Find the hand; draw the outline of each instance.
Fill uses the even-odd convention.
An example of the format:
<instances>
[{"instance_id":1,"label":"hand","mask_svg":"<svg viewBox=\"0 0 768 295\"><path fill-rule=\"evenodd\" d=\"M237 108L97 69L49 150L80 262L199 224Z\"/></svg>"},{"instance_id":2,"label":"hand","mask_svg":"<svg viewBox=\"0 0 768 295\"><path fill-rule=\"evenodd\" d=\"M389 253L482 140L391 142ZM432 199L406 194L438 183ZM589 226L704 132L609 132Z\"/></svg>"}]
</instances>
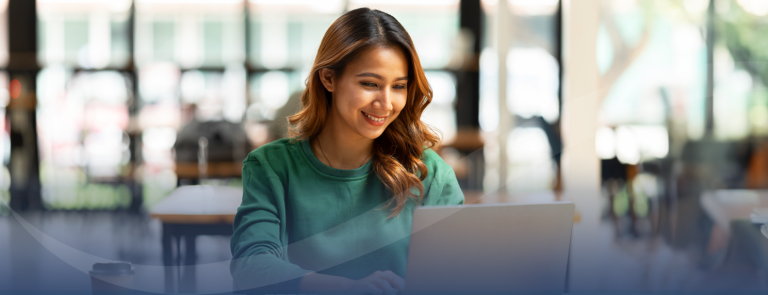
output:
<instances>
[{"instance_id":1,"label":"hand","mask_svg":"<svg viewBox=\"0 0 768 295\"><path fill-rule=\"evenodd\" d=\"M404 290L405 286L405 282L404 279L390 271L377 271L372 274L362 279L351 282L347 289L357 291L365 291L366 294L373 294L377 295L386 294L397 294L399 290Z\"/></svg>"}]
</instances>

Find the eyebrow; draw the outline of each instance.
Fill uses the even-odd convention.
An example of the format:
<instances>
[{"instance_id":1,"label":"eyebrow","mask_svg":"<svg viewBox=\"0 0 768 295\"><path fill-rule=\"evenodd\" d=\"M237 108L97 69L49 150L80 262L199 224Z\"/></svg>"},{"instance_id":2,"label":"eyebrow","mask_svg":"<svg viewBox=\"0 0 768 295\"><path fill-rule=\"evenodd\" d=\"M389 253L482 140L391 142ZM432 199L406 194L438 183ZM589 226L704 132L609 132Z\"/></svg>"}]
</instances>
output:
<instances>
[{"instance_id":1,"label":"eyebrow","mask_svg":"<svg viewBox=\"0 0 768 295\"><path fill-rule=\"evenodd\" d=\"M372 77L384 80L380 75L373 73L367 72L363 72L365 73L358 74L357 77ZM402 77L400 77L395 79L395 81L404 80L408 80L408 77L406 76Z\"/></svg>"}]
</instances>

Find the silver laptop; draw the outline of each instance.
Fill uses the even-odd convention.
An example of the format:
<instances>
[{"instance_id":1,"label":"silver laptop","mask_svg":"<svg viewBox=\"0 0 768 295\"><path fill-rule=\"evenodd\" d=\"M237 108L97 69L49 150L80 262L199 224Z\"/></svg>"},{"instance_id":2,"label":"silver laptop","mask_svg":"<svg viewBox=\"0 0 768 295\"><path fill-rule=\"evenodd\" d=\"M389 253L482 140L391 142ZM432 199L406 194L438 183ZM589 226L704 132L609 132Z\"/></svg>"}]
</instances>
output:
<instances>
[{"instance_id":1,"label":"silver laptop","mask_svg":"<svg viewBox=\"0 0 768 295\"><path fill-rule=\"evenodd\" d=\"M566 275L574 214L574 205L570 202L556 202L544 204L499 204L456 206L419 207L414 210L405 282L407 293L419 293L418 291L458 290L473 291L511 290L522 291L546 291L561 292L565 289Z\"/></svg>"}]
</instances>

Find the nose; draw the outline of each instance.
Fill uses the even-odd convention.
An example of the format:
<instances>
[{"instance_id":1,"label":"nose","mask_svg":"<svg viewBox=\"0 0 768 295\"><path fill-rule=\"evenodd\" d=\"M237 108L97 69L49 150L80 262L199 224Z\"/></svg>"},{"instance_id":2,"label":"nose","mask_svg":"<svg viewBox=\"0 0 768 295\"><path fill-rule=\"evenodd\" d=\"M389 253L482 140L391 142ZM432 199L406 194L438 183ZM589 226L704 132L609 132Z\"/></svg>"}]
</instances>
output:
<instances>
[{"instance_id":1,"label":"nose","mask_svg":"<svg viewBox=\"0 0 768 295\"><path fill-rule=\"evenodd\" d=\"M390 89L385 89L379 93L376 97L373 102L373 107L378 110L384 110L388 112L392 110L393 109L392 100L392 94Z\"/></svg>"}]
</instances>

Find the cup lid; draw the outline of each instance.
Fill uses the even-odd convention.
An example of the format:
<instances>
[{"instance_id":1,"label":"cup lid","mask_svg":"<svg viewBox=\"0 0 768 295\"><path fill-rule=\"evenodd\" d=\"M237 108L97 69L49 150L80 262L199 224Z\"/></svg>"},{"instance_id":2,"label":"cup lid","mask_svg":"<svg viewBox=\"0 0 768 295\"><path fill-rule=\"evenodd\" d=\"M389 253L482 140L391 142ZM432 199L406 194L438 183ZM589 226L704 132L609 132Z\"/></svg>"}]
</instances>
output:
<instances>
[{"instance_id":1,"label":"cup lid","mask_svg":"<svg viewBox=\"0 0 768 295\"><path fill-rule=\"evenodd\" d=\"M92 275L107 276L117 276L130 275L134 274L134 270L129 262L108 262L106 263L95 263L92 269L89 273Z\"/></svg>"}]
</instances>

